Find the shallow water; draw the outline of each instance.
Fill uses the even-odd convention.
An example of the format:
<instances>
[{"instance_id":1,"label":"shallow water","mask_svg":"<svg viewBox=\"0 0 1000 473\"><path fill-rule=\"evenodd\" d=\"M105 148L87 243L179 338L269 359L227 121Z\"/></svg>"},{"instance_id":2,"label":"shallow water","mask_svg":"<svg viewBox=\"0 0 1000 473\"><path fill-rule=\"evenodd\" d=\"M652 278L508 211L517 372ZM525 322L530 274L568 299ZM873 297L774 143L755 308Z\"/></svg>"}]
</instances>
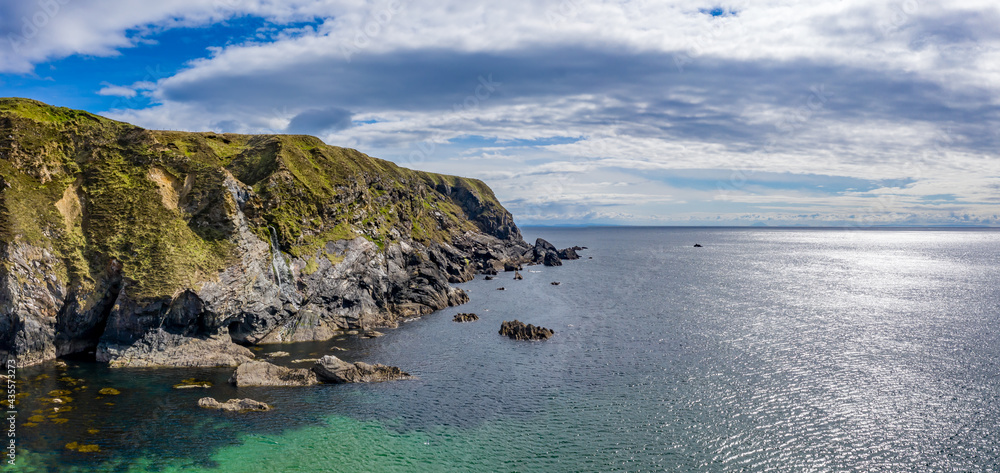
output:
<instances>
[{"instance_id":1,"label":"shallow water","mask_svg":"<svg viewBox=\"0 0 1000 473\"><path fill-rule=\"evenodd\" d=\"M650 228L526 229L526 238L545 237L557 246L588 245L582 259L555 268L527 267L522 282L503 272L495 281L476 280L463 285L472 302L403 324L380 338L264 347L291 352L282 364L331 353L346 359L398 365L419 379L380 384L297 388L235 388L225 383L232 369L172 370L112 370L84 361L70 361L66 371L50 365L24 370L19 423L38 412L44 417L34 426L19 425L19 471L767 471L771 470L950 471L995 471L1000 469L1000 268L1000 231ZM206 394L221 399L249 397L274 404L272 412L240 415L201 410L194 403ZM501 321L515 319L555 329L555 336L546 342L516 342L496 334ZM190 377L214 381L213 388L177 390L170 386ZM73 400L60 406L44 401L47 392L69 388ZM482 320L461 324L450 321L456 312L476 312ZM85 454L65 448L70 441L101 448ZM103 387L117 388L119 395L98 395Z\"/></svg>"}]
</instances>

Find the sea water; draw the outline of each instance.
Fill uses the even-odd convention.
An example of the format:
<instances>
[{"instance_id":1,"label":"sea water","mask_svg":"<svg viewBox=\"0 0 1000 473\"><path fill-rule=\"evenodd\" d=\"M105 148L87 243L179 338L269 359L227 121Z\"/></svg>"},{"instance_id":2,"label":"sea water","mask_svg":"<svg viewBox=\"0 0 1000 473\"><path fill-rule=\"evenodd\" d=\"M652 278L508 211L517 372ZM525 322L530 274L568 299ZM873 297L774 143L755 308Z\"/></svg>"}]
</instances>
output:
<instances>
[{"instance_id":1,"label":"sea water","mask_svg":"<svg viewBox=\"0 0 1000 473\"><path fill-rule=\"evenodd\" d=\"M525 266L523 282L508 273L459 285L470 294L470 303L407 322L375 339L351 337L319 343L267 346L257 354L281 350L292 354L276 361L291 367L310 367L306 360L326 355L399 366L417 379L366 385L329 385L301 388L236 388L225 383L233 369L110 369L82 359L71 359L63 370L51 364L21 370L17 471L228 472L339 471L998 471L1000 460L1000 232L992 230L890 229L528 228L525 239L544 237L559 247L587 246L580 259L559 267ZM195 403L202 396L254 398L274 405L271 412L235 414L199 409ZM501 321L515 319L553 329L556 335L544 342L513 341L497 334ZM175 389L171 386L190 377L214 382L210 389ZM452 323L456 312L477 312L478 322ZM69 390L69 403L52 404L50 391ZM95 445L99 451L80 452L80 445ZM121 394L99 395L108 386Z\"/></svg>"}]
</instances>

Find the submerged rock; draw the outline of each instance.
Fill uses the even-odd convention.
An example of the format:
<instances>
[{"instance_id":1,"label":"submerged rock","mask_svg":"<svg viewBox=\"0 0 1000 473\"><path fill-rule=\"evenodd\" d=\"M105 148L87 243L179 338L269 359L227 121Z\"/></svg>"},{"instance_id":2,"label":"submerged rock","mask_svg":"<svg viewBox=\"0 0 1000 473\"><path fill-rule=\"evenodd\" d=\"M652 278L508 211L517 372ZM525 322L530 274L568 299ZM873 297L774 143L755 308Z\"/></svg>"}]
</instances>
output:
<instances>
[{"instance_id":1,"label":"submerged rock","mask_svg":"<svg viewBox=\"0 0 1000 473\"><path fill-rule=\"evenodd\" d=\"M703 247L702 246L701 244L696 244L698 243L694 244L694 247L699 248Z\"/></svg>"},{"instance_id":2,"label":"submerged rock","mask_svg":"<svg viewBox=\"0 0 1000 473\"><path fill-rule=\"evenodd\" d=\"M512 321L504 321L501 326L499 334L507 336L512 339L519 340L546 340L554 334L553 330L529 324L525 324L517 320Z\"/></svg>"},{"instance_id":3,"label":"submerged rock","mask_svg":"<svg viewBox=\"0 0 1000 473\"><path fill-rule=\"evenodd\" d=\"M459 313L454 316L453 319L454 322L469 322L478 321L479 319L478 315L473 313Z\"/></svg>"},{"instance_id":4,"label":"submerged rock","mask_svg":"<svg viewBox=\"0 0 1000 473\"><path fill-rule=\"evenodd\" d=\"M551 285L556 286L561 285L561 282L555 281L554 281L550 283Z\"/></svg>"},{"instance_id":5,"label":"submerged rock","mask_svg":"<svg viewBox=\"0 0 1000 473\"><path fill-rule=\"evenodd\" d=\"M326 355L317 362L312 369L318 379L324 382L335 383L357 383L378 382L411 378L409 374L395 367L378 364L373 365L361 362L350 363L331 355Z\"/></svg>"},{"instance_id":6,"label":"submerged rock","mask_svg":"<svg viewBox=\"0 0 1000 473\"><path fill-rule=\"evenodd\" d=\"M216 409L231 412L261 412L271 410L273 407L263 402L250 399L231 399L222 403L211 397L205 397L198 400L198 406L203 408Z\"/></svg>"},{"instance_id":7,"label":"submerged rock","mask_svg":"<svg viewBox=\"0 0 1000 473\"><path fill-rule=\"evenodd\" d=\"M201 381L194 378L189 378L181 381L181 383L175 384L173 387L176 389L205 388L209 388L213 386L213 383L209 381Z\"/></svg>"},{"instance_id":8,"label":"submerged rock","mask_svg":"<svg viewBox=\"0 0 1000 473\"><path fill-rule=\"evenodd\" d=\"M307 369L293 369L279 366L263 361L252 361L240 365L229 380L230 383L238 387L253 386L307 386L317 384L318 380L313 372Z\"/></svg>"},{"instance_id":9,"label":"submerged rock","mask_svg":"<svg viewBox=\"0 0 1000 473\"><path fill-rule=\"evenodd\" d=\"M500 291L505 291L505 287L498 287L497 290Z\"/></svg>"}]
</instances>

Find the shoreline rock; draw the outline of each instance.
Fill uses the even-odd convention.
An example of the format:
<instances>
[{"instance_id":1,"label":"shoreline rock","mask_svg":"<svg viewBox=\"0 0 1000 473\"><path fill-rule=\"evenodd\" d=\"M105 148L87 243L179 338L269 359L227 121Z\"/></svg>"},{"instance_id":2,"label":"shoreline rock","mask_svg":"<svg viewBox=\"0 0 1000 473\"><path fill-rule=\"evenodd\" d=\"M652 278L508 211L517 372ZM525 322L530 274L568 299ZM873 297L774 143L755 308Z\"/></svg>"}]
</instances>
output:
<instances>
[{"instance_id":1,"label":"shoreline rock","mask_svg":"<svg viewBox=\"0 0 1000 473\"><path fill-rule=\"evenodd\" d=\"M554 331L546 328L529 324L525 324L517 320L512 321L503 321L498 334L507 336L512 339L517 340L546 340L550 338L554 335Z\"/></svg>"},{"instance_id":2,"label":"shoreline rock","mask_svg":"<svg viewBox=\"0 0 1000 473\"><path fill-rule=\"evenodd\" d=\"M318 379L324 382L340 384L345 383L359 383L380 382L412 378L409 374L395 367L378 364L370 364L362 362L349 363L331 355L326 355L313 366L312 371Z\"/></svg>"},{"instance_id":3,"label":"shoreline rock","mask_svg":"<svg viewBox=\"0 0 1000 473\"><path fill-rule=\"evenodd\" d=\"M308 369L293 369L275 365L264 361L250 361L239 366L228 382L238 387L257 386L311 386L319 383L313 372Z\"/></svg>"}]
</instances>

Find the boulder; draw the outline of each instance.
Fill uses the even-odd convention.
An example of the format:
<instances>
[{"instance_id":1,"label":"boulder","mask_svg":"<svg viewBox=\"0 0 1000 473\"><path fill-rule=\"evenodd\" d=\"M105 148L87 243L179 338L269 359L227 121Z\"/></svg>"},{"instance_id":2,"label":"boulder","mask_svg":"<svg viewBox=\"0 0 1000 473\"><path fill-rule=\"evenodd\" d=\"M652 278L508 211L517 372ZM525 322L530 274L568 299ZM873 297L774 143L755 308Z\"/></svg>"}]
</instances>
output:
<instances>
[{"instance_id":1,"label":"boulder","mask_svg":"<svg viewBox=\"0 0 1000 473\"><path fill-rule=\"evenodd\" d=\"M576 260L581 258L576 252L575 248L566 248L558 252L559 257L564 260Z\"/></svg>"},{"instance_id":2,"label":"boulder","mask_svg":"<svg viewBox=\"0 0 1000 473\"><path fill-rule=\"evenodd\" d=\"M523 270L523 266L521 264L514 262L508 261L504 263L504 271L508 272L512 271L516 271Z\"/></svg>"},{"instance_id":3,"label":"boulder","mask_svg":"<svg viewBox=\"0 0 1000 473\"><path fill-rule=\"evenodd\" d=\"M324 382L337 383L378 382L411 378L409 374L395 367L378 364L373 365L361 362L350 363L331 355L326 355L315 364L312 369L318 379Z\"/></svg>"},{"instance_id":4,"label":"boulder","mask_svg":"<svg viewBox=\"0 0 1000 473\"><path fill-rule=\"evenodd\" d=\"M459 313L454 316L453 321L456 322L471 322L479 320L478 315L473 313Z\"/></svg>"},{"instance_id":5,"label":"boulder","mask_svg":"<svg viewBox=\"0 0 1000 473\"><path fill-rule=\"evenodd\" d=\"M523 280L523 276L518 272L516 271L513 279L516 280Z\"/></svg>"},{"instance_id":6,"label":"boulder","mask_svg":"<svg viewBox=\"0 0 1000 473\"><path fill-rule=\"evenodd\" d=\"M500 287L496 289L499 291L505 291L505 287Z\"/></svg>"},{"instance_id":7,"label":"boulder","mask_svg":"<svg viewBox=\"0 0 1000 473\"><path fill-rule=\"evenodd\" d=\"M272 407L266 403L250 399L231 399L222 403L211 397L205 397L198 400L198 406L204 408L217 409L229 412L261 412L270 410Z\"/></svg>"},{"instance_id":8,"label":"boulder","mask_svg":"<svg viewBox=\"0 0 1000 473\"><path fill-rule=\"evenodd\" d=\"M318 383L316 375L308 369L293 369L279 366L263 361L251 361L240 365L229 380L230 383L238 387L253 386L306 386L313 385Z\"/></svg>"},{"instance_id":9,"label":"boulder","mask_svg":"<svg viewBox=\"0 0 1000 473\"><path fill-rule=\"evenodd\" d=\"M492 276L487 276L483 279L487 281L488 281L496 279Z\"/></svg>"},{"instance_id":10,"label":"boulder","mask_svg":"<svg viewBox=\"0 0 1000 473\"><path fill-rule=\"evenodd\" d=\"M554 281L550 283L551 285L556 286L561 285L561 282L555 281Z\"/></svg>"},{"instance_id":11,"label":"boulder","mask_svg":"<svg viewBox=\"0 0 1000 473\"><path fill-rule=\"evenodd\" d=\"M499 334L505 335L514 340L547 340L554 334L553 330L529 324L525 324L517 320L510 322L505 320L501 326Z\"/></svg>"}]
</instances>

